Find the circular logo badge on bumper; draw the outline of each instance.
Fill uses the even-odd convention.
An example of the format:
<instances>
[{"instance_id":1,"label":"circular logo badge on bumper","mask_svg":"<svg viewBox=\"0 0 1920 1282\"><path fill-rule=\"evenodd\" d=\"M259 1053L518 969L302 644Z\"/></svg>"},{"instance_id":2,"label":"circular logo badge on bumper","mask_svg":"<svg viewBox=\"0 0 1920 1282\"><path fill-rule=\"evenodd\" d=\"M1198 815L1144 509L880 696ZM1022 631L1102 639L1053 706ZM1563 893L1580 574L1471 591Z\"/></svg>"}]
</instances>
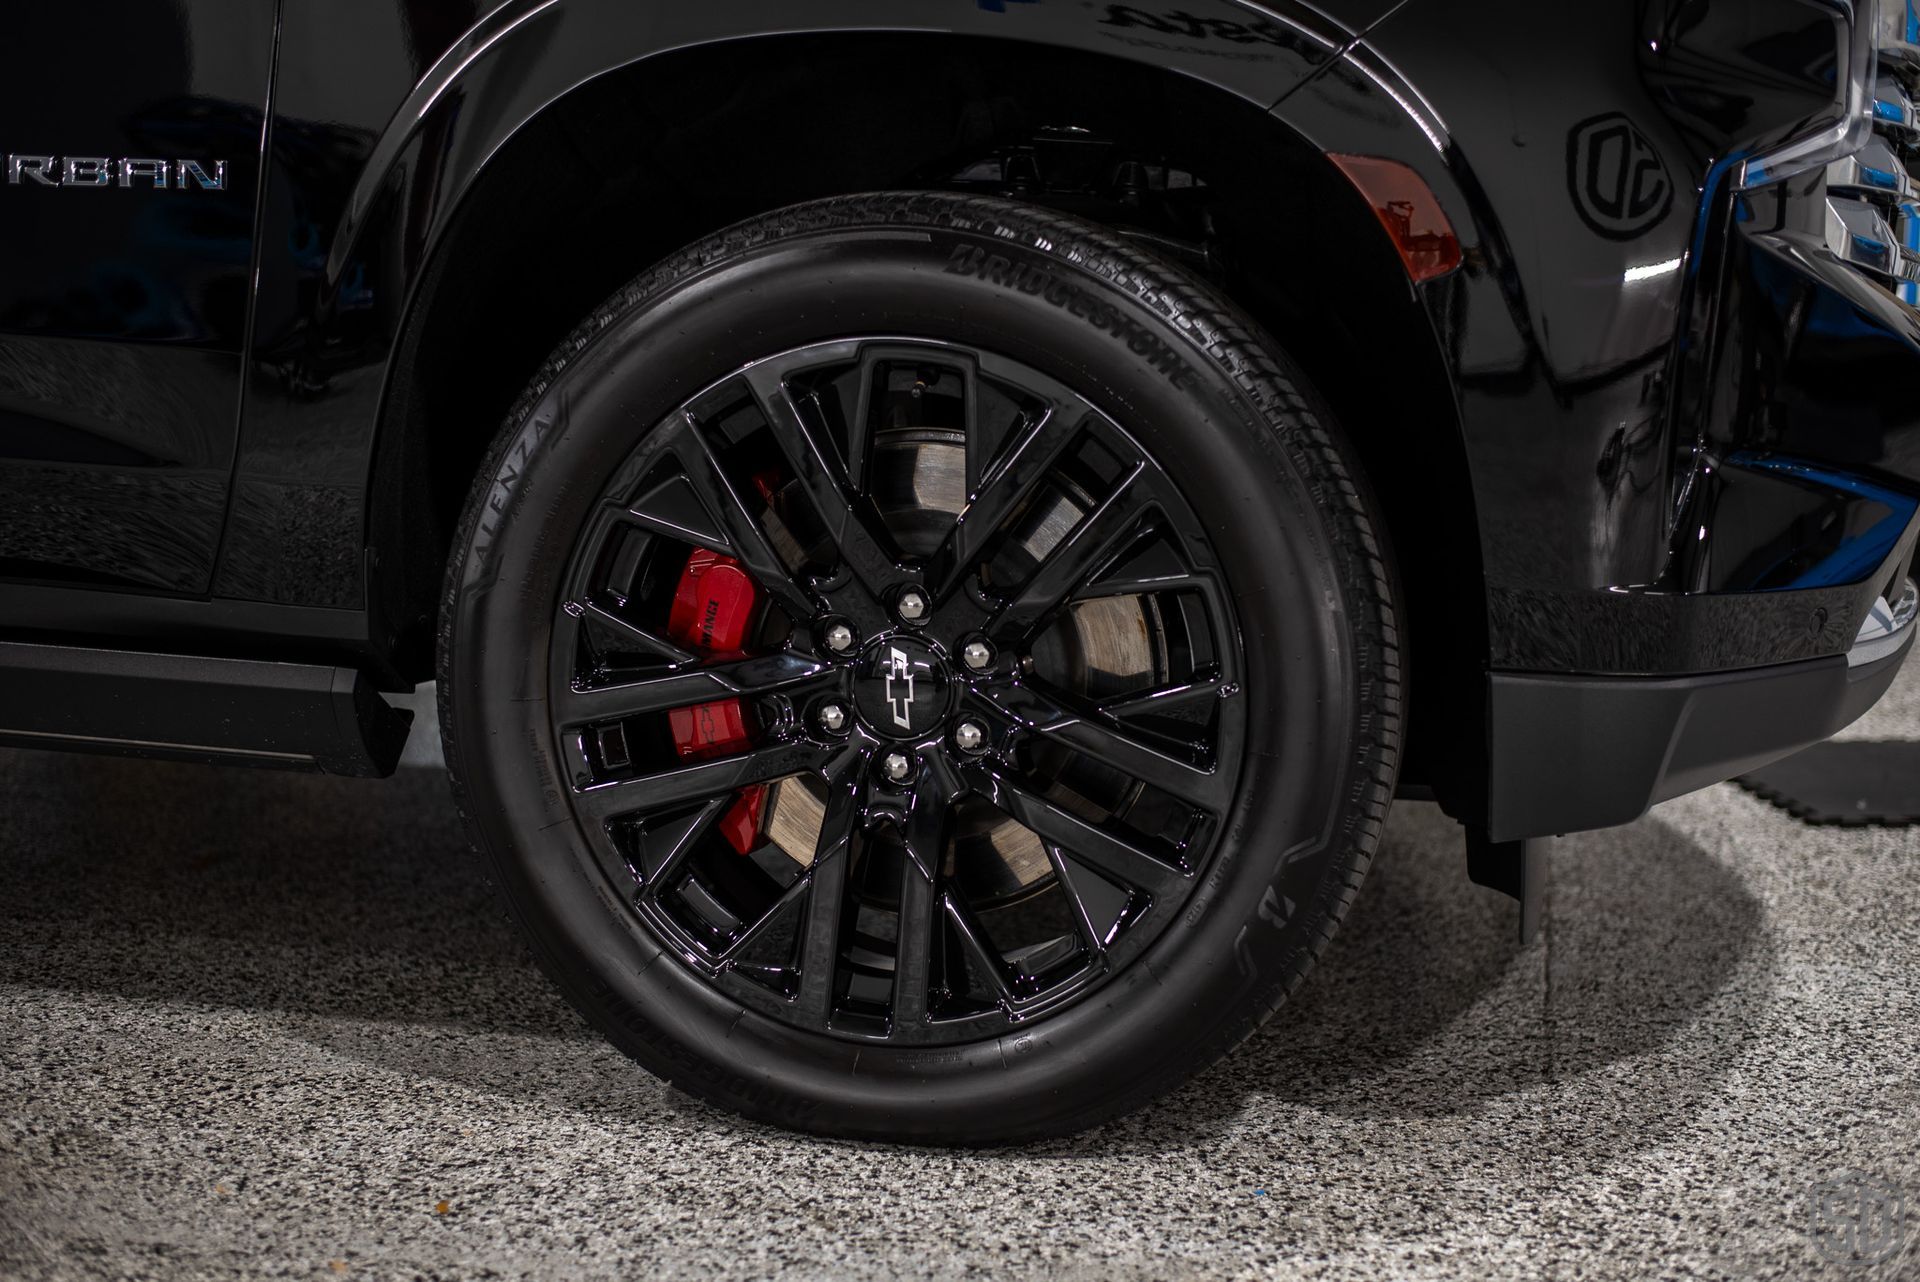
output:
<instances>
[{"instance_id":1,"label":"circular logo badge on bumper","mask_svg":"<svg viewBox=\"0 0 1920 1282\"><path fill-rule=\"evenodd\" d=\"M888 737L904 739L921 738L934 730L946 715L950 683L944 662L929 646L906 636L893 636L876 641L863 656L857 673L855 702L862 719L874 732Z\"/></svg>"}]
</instances>

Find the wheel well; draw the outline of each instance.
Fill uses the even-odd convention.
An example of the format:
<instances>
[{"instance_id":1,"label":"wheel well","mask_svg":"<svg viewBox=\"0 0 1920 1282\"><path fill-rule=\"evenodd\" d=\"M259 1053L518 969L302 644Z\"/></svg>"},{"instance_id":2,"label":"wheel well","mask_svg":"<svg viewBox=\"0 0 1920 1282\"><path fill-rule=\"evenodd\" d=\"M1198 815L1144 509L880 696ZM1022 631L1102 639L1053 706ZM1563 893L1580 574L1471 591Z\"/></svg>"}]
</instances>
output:
<instances>
[{"instance_id":1,"label":"wheel well","mask_svg":"<svg viewBox=\"0 0 1920 1282\"><path fill-rule=\"evenodd\" d=\"M740 219L814 197L893 188L965 185L1055 205L1144 237L1213 279L1278 339L1354 440L1396 552L1411 654L1412 731L1402 777L1472 801L1478 780L1448 786L1426 763L1479 761L1485 754L1478 688L1486 653L1478 528L1450 382L1420 303L1370 210L1328 160L1257 106L1156 67L1084 53L954 37L882 34L769 38L676 51L594 80L550 106L491 158L436 249L397 349L380 426L368 531L376 554L375 608L406 624L397 661L414 678L430 675L432 625L450 535L479 459L519 391L572 326L625 283L673 250ZM1085 143L1106 146L1094 180L1059 181Z\"/></svg>"}]
</instances>

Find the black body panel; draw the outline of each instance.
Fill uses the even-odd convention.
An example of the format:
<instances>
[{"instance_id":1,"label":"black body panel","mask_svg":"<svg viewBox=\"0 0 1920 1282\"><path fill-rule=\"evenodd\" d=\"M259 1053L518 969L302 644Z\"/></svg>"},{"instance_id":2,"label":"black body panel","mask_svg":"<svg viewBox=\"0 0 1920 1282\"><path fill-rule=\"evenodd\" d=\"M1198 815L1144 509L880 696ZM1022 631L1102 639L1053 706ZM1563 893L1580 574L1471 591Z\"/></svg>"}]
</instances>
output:
<instances>
[{"instance_id":1,"label":"black body panel","mask_svg":"<svg viewBox=\"0 0 1920 1282\"><path fill-rule=\"evenodd\" d=\"M238 414L238 383L245 341L260 142L273 58L274 7L242 0L189 0L176 4L15 5L0 21L0 40L13 54L0 93L8 166L0 200L0 474L0 573L9 577L129 585L197 594L210 585L223 522ZM177 166L192 160L213 176L224 160L224 188L210 191ZM54 173L84 180L54 187L34 178L50 159ZM145 166L123 176L115 168L129 159L162 162L164 179Z\"/></svg>"},{"instance_id":2,"label":"black body panel","mask_svg":"<svg viewBox=\"0 0 1920 1282\"><path fill-rule=\"evenodd\" d=\"M360 672L345 668L0 642L0 689L8 694L0 718L0 744L300 770L364 777L386 777L396 766L413 714L387 706Z\"/></svg>"},{"instance_id":3,"label":"black body panel","mask_svg":"<svg viewBox=\"0 0 1920 1282\"><path fill-rule=\"evenodd\" d=\"M1905 650L1856 668L1837 656L1769 667L1688 677L1632 679L1496 674L1491 681L1492 720L1500 727L1486 830L1496 842L1631 823L1652 805L1743 773L1828 738L1863 714L1888 689L1906 657Z\"/></svg>"},{"instance_id":4,"label":"black body panel","mask_svg":"<svg viewBox=\"0 0 1920 1282\"><path fill-rule=\"evenodd\" d=\"M1734 399L1712 379L1715 365L1744 365L1787 341L1719 319L1722 274L1739 280L1740 256L1729 266L1730 160L1830 109L1833 35L1827 16L1797 0L1760 4L1568 7L1547 30L1530 4L1405 5L1377 27L1350 56L1284 100L1276 110L1323 150L1398 157L1427 181L1466 244L1464 268L1420 288L1451 375L1478 513L1487 596L1487 656L1493 668L1658 673L1731 668L1845 650L1881 583L1864 581L1874 556L1844 583L1820 572L1762 583L1692 572L1704 558L1737 566L1794 532L1809 511L1869 503L1844 486L1723 525L1694 501L1697 477L1730 477L1723 457L1755 438L1831 460L1832 446L1765 406ZM1920 471L1899 439L1856 419L1852 445L1904 495L1920 492ZM1809 400L1846 401L1851 380L1832 370L1807 390ZM1628 163L1596 163L1595 142L1627 153ZM1905 524L1904 514L1877 549L1883 555ZM1920 371L1905 353L1907 383Z\"/></svg>"},{"instance_id":5,"label":"black body panel","mask_svg":"<svg viewBox=\"0 0 1920 1282\"><path fill-rule=\"evenodd\" d=\"M1260 107L1269 104L1330 58L1353 34L1339 23L1299 3L1261 7L1211 0L1185 5L1178 23L1135 7L944 3L910 7L874 0L798 8L759 0L683 6L513 0L462 30L463 6L288 0L266 213L267 244L298 243L310 252L268 255L262 262L259 328L237 479L232 543L256 549L253 557L229 558L214 589L222 595L340 608L364 605L361 560L365 489L396 343L447 225L491 158L552 102L608 73L633 68L647 93L648 59L755 37L890 30L1037 44L1169 68ZM790 132L779 145L804 163L787 201L851 189L828 176L838 139L802 114L762 125ZM732 180L725 158L697 156L698 172L672 171L669 181L724 185ZM327 75L345 49L371 49L347 84ZM689 109L689 98L662 93L656 107L662 132ZM727 85L699 84L705 113L724 109ZM928 158L903 151L891 176L898 183ZM805 69L810 56L796 47L791 64ZM733 217L759 211L743 203Z\"/></svg>"},{"instance_id":6,"label":"black body panel","mask_svg":"<svg viewBox=\"0 0 1920 1282\"><path fill-rule=\"evenodd\" d=\"M1872 606L1909 571L1920 508L1920 314L1809 238L1808 208L1826 199L1820 174L1737 194L1739 164L1830 116L1844 26L1817 0L1674 0L1542 10L1515 0L1467 6L1432 0L1195 0L1175 6L1024 0L642 3L625 0L187 0L39 11L0 22L25 47L71 46L109 15L116 34L84 74L34 59L0 91L9 150L226 159L223 191L0 187L10 269L0 275L0 636L352 668L393 689L426 677L452 512L513 395L575 321L652 261L733 221L819 195L931 185L997 191L1124 227L1218 284L1280 338L1352 433L1400 554L1417 703L1408 772L1459 817L1508 837L1574 825L1510 806L1536 714L1496 690L1579 677L1578 712L1675 678L1841 661ZM1355 160L1404 172L1458 238L1458 264L1413 282L1382 223L1392 216L1343 166ZM1183 180L1143 201L1013 167L1074 136ZM1621 813L1625 803L1585 806L1570 794L1565 816Z\"/></svg>"}]
</instances>

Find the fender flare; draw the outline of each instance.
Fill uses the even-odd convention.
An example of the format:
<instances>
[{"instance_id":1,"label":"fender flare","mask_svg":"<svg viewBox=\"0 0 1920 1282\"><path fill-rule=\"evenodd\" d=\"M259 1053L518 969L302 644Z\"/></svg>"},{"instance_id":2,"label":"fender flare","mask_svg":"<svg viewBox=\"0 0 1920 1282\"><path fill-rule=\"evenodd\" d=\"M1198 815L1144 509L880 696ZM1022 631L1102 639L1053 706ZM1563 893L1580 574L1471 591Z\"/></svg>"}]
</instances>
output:
<instances>
[{"instance_id":1,"label":"fender flare","mask_svg":"<svg viewBox=\"0 0 1920 1282\"><path fill-rule=\"evenodd\" d=\"M854 5L835 6L837 16L781 11L779 23L739 23L726 6L635 6L615 0L508 0L471 27L428 70L384 127L352 191L329 247L321 296L329 312L361 249L393 225L409 229L419 243L406 245L408 307L423 266L453 212L491 158L542 111L589 81L662 55L711 44L784 35L874 32L980 36L1095 51L1166 69L1202 81L1264 109L1355 43L1357 33L1300 0L1191 0L1182 9L1183 28L1164 32L1171 20L1130 5L1107 5L1102 17L1078 8L980 0L968 9L956 3L904 18L885 0L874 0L872 22L849 20ZM385 197L408 186L412 196L393 209Z\"/></svg>"}]
</instances>

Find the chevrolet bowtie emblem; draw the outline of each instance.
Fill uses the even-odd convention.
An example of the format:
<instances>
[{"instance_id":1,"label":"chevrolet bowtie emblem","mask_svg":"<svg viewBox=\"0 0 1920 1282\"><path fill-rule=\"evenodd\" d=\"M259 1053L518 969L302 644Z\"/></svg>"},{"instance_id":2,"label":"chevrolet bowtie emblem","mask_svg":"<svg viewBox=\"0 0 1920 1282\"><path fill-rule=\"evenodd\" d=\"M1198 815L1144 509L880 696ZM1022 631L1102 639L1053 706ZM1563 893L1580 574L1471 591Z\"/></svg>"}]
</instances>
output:
<instances>
[{"instance_id":1,"label":"chevrolet bowtie emblem","mask_svg":"<svg viewBox=\"0 0 1920 1282\"><path fill-rule=\"evenodd\" d=\"M899 649L890 647L885 675L885 696L891 707L893 720L896 725L910 731L912 727L911 713L914 697L915 668L926 669L929 665L923 662L910 663L907 655Z\"/></svg>"}]
</instances>

